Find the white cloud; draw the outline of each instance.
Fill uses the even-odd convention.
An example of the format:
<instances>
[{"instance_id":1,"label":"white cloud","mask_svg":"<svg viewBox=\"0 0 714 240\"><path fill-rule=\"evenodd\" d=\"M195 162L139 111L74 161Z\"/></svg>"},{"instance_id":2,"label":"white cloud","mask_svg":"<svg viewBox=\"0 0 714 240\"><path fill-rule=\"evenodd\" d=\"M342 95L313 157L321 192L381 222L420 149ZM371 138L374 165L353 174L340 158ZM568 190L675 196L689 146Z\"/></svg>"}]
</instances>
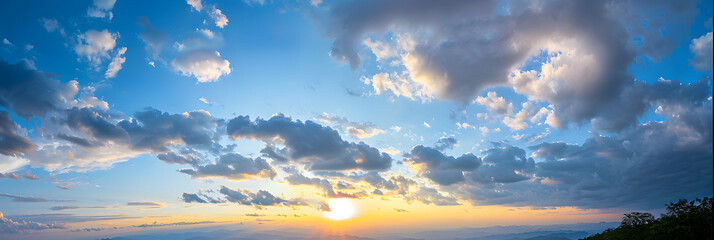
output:
<instances>
[{"instance_id":1,"label":"white cloud","mask_svg":"<svg viewBox=\"0 0 714 240\"><path fill-rule=\"evenodd\" d=\"M484 135L484 137L489 133L489 129L487 127L483 126L484 127L480 127L479 129L483 137Z\"/></svg>"},{"instance_id":2,"label":"white cloud","mask_svg":"<svg viewBox=\"0 0 714 240\"><path fill-rule=\"evenodd\" d=\"M400 132L402 129L402 127L398 126L393 126L389 128L395 132Z\"/></svg>"},{"instance_id":3,"label":"white cloud","mask_svg":"<svg viewBox=\"0 0 714 240\"><path fill-rule=\"evenodd\" d=\"M478 96L474 102L478 103L487 107L491 111L495 113L500 115L504 115L511 114L513 106L512 103L507 103L503 97L499 97L496 92L488 92L486 97Z\"/></svg>"},{"instance_id":4,"label":"white cloud","mask_svg":"<svg viewBox=\"0 0 714 240\"><path fill-rule=\"evenodd\" d=\"M116 0L94 0L93 2L93 6L91 6L87 9L87 13L89 17L103 18L106 17L110 19L110 21L113 17L113 13L111 11L114 6L116 2Z\"/></svg>"},{"instance_id":5,"label":"white cloud","mask_svg":"<svg viewBox=\"0 0 714 240\"><path fill-rule=\"evenodd\" d=\"M522 109L512 117L504 117L502 122L507 126L513 130L520 130L528 127L528 122L535 123L541 122L551 111L544 107L539 108L535 103L529 101L522 104Z\"/></svg>"},{"instance_id":6,"label":"white cloud","mask_svg":"<svg viewBox=\"0 0 714 240\"><path fill-rule=\"evenodd\" d=\"M15 45L11 43L7 38L3 38L3 44L11 46L13 46Z\"/></svg>"},{"instance_id":7,"label":"white cloud","mask_svg":"<svg viewBox=\"0 0 714 240\"><path fill-rule=\"evenodd\" d=\"M216 26L217 26L221 28L225 27L228 23L228 21L227 17L223 14L221 10L216 8L215 6L211 6L211 10L209 10L209 15L214 21Z\"/></svg>"},{"instance_id":8,"label":"white cloud","mask_svg":"<svg viewBox=\"0 0 714 240\"><path fill-rule=\"evenodd\" d=\"M4 155L5 154L0 154L0 173L4 173L13 172L29 164L29 160L26 159L18 155L14 156Z\"/></svg>"},{"instance_id":9,"label":"white cloud","mask_svg":"<svg viewBox=\"0 0 714 240\"><path fill-rule=\"evenodd\" d=\"M367 38L363 40L363 44L370 48L372 52L376 57L377 61L382 61L397 56L397 53L393 50L392 49L390 45L386 44L383 42L377 41L373 41L369 38Z\"/></svg>"},{"instance_id":10,"label":"white cloud","mask_svg":"<svg viewBox=\"0 0 714 240\"><path fill-rule=\"evenodd\" d=\"M77 36L77 43L74 47L75 53L81 57L85 57L92 65L99 65L103 59L109 58L109 53L116 45L116 38L118 38L118 34L112 33L105 29L101 31L89 30L84 33Z\"/></svg>"},{"instance_id":11,"label":"white cloud","mask_svg":"<svg viewBox=\"0 0 714 240\"><path fill-rule=\"evenodd\" d=\"M379 73L374 75L371 79L363 77L362 82L373 87L377 95L385 94L390 92L396 96L402 96L414 100L418 97L424 101L429 101L432 97L427 94L420 89L419 86L412 83L404 76L394 73L390 74L386 73Z\"/></svg>"},{"instance_id":12,"label":"white cloud","mask_svg":"<svg viewBox=\"0 0 714 240\"><path fill-rule=\"evenodd\" d=\"M202 97L200 97L199 100L200 101L206 104L210 104L210 103L206 98Z\"/></svg>"},{"instance_id":13,"label":"white cloud","mask_svg":"<svg viewBox=\"0 0 714 240\"><path fill-rule=\"evenodd\" d=\"M336 116L332 116L326 113L324 113L314 119L321 122L332 124L340 128L348 135L355 138L362 139L369 138L374 136L385 132L384 130L380 129L375 125L370 123L364 123L352 122L343 117Z\"/></svg>"},{"instance_id":14,"label":"white cloud","mask_svg":"<svg viewBox=\"0 0 714 240\"><path fill-rule=\"evenodd\" d=\"M458 123L457 121L456 125L457 125L459 129L475 129L475 126L472 125L468 123Z\"/></svg>"},{"instance_id":15,"label":"white cloud","mask_svg":"<svg viewBox=\"0 0 714 240\"><path fill-rule=\"evenodd\" d=\"M219 80L220 77L224 75L230 74L231 70L230 66L230 62L221 58L220 53L206 50L198 50L183 54L172 61L171 64L174 70L185 76L193 76L200 82L210 82Z\"/></svg>"},{"instance_id":16,"label":"white cloud","mask_svg":"<svg viewBox=\"0 0 714 240\"><path fill-rule=\"evenodd\" d=\"M186 0L187 4L191 6L193 10L200 12L203 8L203 4L202 4L201 0Z\"/></svg>"},{"instance_id":17,"label":"white cloud","mask_svg":"<svg viewBox=\"0 0 714 240\"><path fill-rule=\"evenodd\" d=\"M690 61L690 64L693 65L694 69L698 71L712 71L713 65L713 57L712 53L713 49L713 39L712 32L707 33L707 34L695 39L693 39L689 47L694 56Z\"/></svg>"},{"instance_id":18,"label":"white cloud","mask_svg":"<svg viewBox=\"0 0 714 240\"><path fill-rule=\"evenodd\" d=\"M428 128L431 128L430 124L429 124L426 122L424 122L423 125Z\"/></svg>"},{"instance_id":19,"label":"white cloud","mask_svg":"<svg viewBox=\"0 0 714 240\"><path fill-rule=\"evenodd\" d=\"M105 73L105 78L109 79L110 78L114 78L118 72L118 71L122 69L122 65L126 60L127 59L123 56L128 48L124 47L123 47L119 49L118 50L112 60L108 67L107 71Z\"/></svg>"},{"instance_id":20,"label":"white cloud","mask_svg":"<svg viewBox=\"0 0 714 240\"><path fill-rule=\"evenodd\" d=\"M30 50L34 49L34 45L30 44L26 44L25 46L25 50L27 51L31 51Z\"/></svg>"},{"instance_id":21,"label":"white cloud","mask_svg":"<svg viewBox=\"0 0 714 240\"><path fill-rule=\"evenodd\" d=\"M214 37L214 33L208 29L196 29L196 31L202 34L208 38L208 39L212 39Z\"/></svg>"}]
</instances>

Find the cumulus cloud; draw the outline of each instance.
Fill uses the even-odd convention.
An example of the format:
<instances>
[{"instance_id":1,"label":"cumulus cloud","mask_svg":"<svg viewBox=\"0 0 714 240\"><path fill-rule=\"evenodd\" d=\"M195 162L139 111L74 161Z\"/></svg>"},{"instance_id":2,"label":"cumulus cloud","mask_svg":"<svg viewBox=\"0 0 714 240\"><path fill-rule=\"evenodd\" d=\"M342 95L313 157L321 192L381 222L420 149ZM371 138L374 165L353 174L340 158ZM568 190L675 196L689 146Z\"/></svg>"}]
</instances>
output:
<instances>
[{"instance_id":1,"label":"cumulus cloud","mask_svg":"<svg viewBox=\"0 0 714 240\"><path fill-rule=\"evenodd\" d=\"M385 170L390 168L392 160L390 156L364 143L355 143L344 141L336 131L329 127L322 126L312 121L295 121L281 114L277 114L266 120L259 118L252 122L248 116L240 116L230 120L227 125L227 134L236 140L242 138L260 140L272 144L280 144L285 146L283 160L308 164L310 170L347 170L351 169L374 170Z\"/></svg>"},{"instance_id":2,"label":"cumulus cloud","mask_svg":"<svg viewBox=\"0 0 714 240\"><path fill-rule=\"evenodd\" d=\"M360 139L369 138L374 136L385 132L384 130L380 129L375 125L371 123L360 123L348 121L345 117L336 116L332 116L324 112L323 114L315 118L315 120L326 123L331 124L340 128L349 136Z\"/></svg>"},{"instance_id":3,"label":"cumulus cloud","mask_svg":"<svg viewBox=\"0 0 714 240\"><path fill-rule=\"evenodd\" d=\"M690 60L690 64L698 71L712 71L713 64L712 47L713 43L712 38L712 31L698 38L693 39L689 47L690 51L694 54L694 57Z\"/></svg>"},{"instance_id":4,"label":"cumulus cloud","mask_svg":"<svg viewBox=\"0 0 714 240\"><path fill-rule=\"evenodd\" d=\"M110 19L110 21L113 17L113 13L111 11L114 6L116 2L116 0L94 0L93 5L88 8L87 13L88 16L98 18L102 18L106 17Z\"/></svg>"},{"instance_id":5,"label":"cumulus cloud","mask_svg":"<svg viewBox=\"0 0 714 240\"><path fill-rule=\"evenodd\" d=\"M201 0L186 0L187 4L190 5L192 9L199 12L203 9L203 5Z\"/></svg>"},{"instance_id":6,"label":"cumulus cloud","mask_svg":"<svg viewBox=\"0 0 714 240\"><path fill-rule=\"evenodd\" d=\"M457 158L445 155L438 150L433 148L418 145L413 147L410 153L405 154L405 163L415 167L419 175L427 178L441 185L450 185L464 180L463 172L473 170L477 168L481 165L481 159L470 153L465 154Z\"/></svg>"},{"instance_id":7,"label":"cumulus cloud","mask_svg":"<svg viewBox=\"0 0 714 240\"><path fill-rule=\"evenodd\" d=\"M278 175L275 170L265 159L259 158L252 159L235 153L229 153L231 154L222 155L215 163L202 166L196 166L195 169L183 169L178 171L189 175L193 178L208 178L223 177L228 179L237 181L254 178L274 178Z\"/></svg>"},{"instance_id":8,"label":"cumulus cloud","mask_svg":"<svg viewBox=\"0 0 714 240\"><path fill-rule=\"evenodd\" d=\"M206 111L200 110L177 114L170 114L154 109L148 109L141 112L137 112L131 120L123 120L117 124L129 134L131 144L134 148L143 149L150 149L159 152L167 151L169 146L181 143L190 146L209 148L213 147L215 133L217 126L222 124L222 120L215 119Z\"/></svg>"},{"instance_id":9,"label":"cumulus cloud","mask_svg":"<svg viewBox=\"0 0 714 240\"><path fill-rule=\"evenodd\" d=\"M522 104L522 108L519 112L512 116L505 117L502 121L504 124L513 130L519 130L527 128L530 125L527 123L539 123L552 113L552 111L544 107L539 108L535 103L529 101Z\"/></svg>"},{"instance_id":10,"label":"cumulus cloud","mask_svg":"<svg viewBox=\"0 0 714 240\"><path fill-rule=\"evenodd\" d=\"M377 93L388 92L414 99L418 96L434 97L464 104L471 103L483 89L493 86L508 86L532 100L543 100L554 106L551 113L545 122L556 128L567 127L569 122L580 123L592 121L594 129L615 132L633 126L650 104L637 99L638 84L627 70L638 55L642 54L657 59L677 45L676 41L687 34L680 29L687 29L696 14L696 4L686 1L681 3L653 2L642 3L601 1L591 2L548 1L537 4L508 4L504 6L494 1L451 1L447 4L424 1L396 1L348 1L335 4L330 11L327 34L334 38L330 54L336 61L349 62L353 69L359 68L362 60L357 47L364 37L388 33L393 39L391 43L378 44L369 39L369 47L381 57L393 56L386 46L395 46L398 74L379 73L366 81ZM540 68L523 70L526 61L544 54L548 56ZM629 39L641 39L639 44L632 43ZM640 24L643 18L648 20L648 24ZM509 14L500 14L504 7ZM503 113L507 107L496 108ZM395 81L398 76L406 81ZM641 8L655 11L640 11ZM657 15L651 12L666 12Z\"/></svg>"},{"instance_id":11,"label":"cumulus cloud","mask_svg":"<svg viewBox=\"0 0 714 240\"><path fill-rule=\"evenodd\" d=\"M98 65L105 59L109 58L109 52L115 48L116 44L116 39L118 38L118 34L110 32L106 29L99 31L91 29L77 36L77 42L74 47L74 50L76 54L87 59L93 65Z\"/></svg>"},{"instance_id":12,"label":"cumulus cloud","mask_svg":"<svg viewBox=\"0 0 714 240\"><path fill-rule=\"evenodd\" d=\"M513 106L512 103L507 103L503 97L499 97L496 92L488 92L486 97L478 96L474 102L487 107L492 112L500 115L504 115L511 114L513 110Z\"/></svg>"},{"instance_id":13,"label":"cumulus cloud","mask_svg":"<svg viewBox=\"0 0 714 240\"><path fill-rule=\"evenodd\" d=\"M127 50L126 46L118 49L108 67L105 73L105 78L108 78L107 79L116 77L118 71L122 69L122 65L126 60L127 59L123 56Z\"/></svg>"},{"instance_id":14,"label":"cumulus cloud","mask_svg":"<svg viewBox=\"0 0 714 240\"><path fill-rule=\"evenodd\" d=\"M222 13L222 11L214 6L211 6L211 9L208 10L209 15L211 18L219 28L223 28L228 24L228 20L226 16Z\"/></svg>"},{"instance_id":15,"label":"cumulus cloud","mask_svg":"<svg viewBox=\"0 0 714 240\"><path fill-rule=\"evenodd\" d=\"M55 224L57 223L46 224L29 221L13 221L12 219L6 218L5 218L1 211L0 213L0 233L8 233L12 234L17 233L22 233L50 229L66 229L66 226L63 224Z\"/></svg>"},{"instance_id":16,"label":"cumulus cloud","mask_svg":"<svg viewBox=\"0 0 714 240\"><path fill-rule=\"evenodd\" d=\"M220 76L231 74L230 61L222 59L219 53L215 51L205 50L194 50L196 51L187 52L182 54L171 62L173 69L182 75L190 77L192 76L196 78L198 82L211 82L219 80Z\"/></svg>"}]
</instances>

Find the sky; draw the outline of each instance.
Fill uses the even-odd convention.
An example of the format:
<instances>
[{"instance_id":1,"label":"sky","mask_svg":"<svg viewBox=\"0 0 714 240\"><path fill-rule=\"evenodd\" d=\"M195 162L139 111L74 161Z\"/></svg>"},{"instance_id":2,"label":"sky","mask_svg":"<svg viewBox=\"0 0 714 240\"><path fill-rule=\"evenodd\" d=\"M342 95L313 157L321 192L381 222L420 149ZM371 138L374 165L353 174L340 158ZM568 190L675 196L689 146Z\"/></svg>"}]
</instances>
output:
<instances>
[{"instance_id":1,"label":"sky","mask_svg":"<svg viewBox=\"0 0 714 240\"><path fill-rule=\"evenodd\" d=\"M708 1L486 1L370 0L354 1L304 0L289 1L251 0L124 1L120 0L66 1L6 1L0 11L0 194L0 238L15 239L90 239L204 226L254 231L276 229L325 234L391 233L470 227L615 222L627 211L663 212L665 204L683 198L711 197L713 185L712 100L712 3Z\"/></svg>"}]
</instances>

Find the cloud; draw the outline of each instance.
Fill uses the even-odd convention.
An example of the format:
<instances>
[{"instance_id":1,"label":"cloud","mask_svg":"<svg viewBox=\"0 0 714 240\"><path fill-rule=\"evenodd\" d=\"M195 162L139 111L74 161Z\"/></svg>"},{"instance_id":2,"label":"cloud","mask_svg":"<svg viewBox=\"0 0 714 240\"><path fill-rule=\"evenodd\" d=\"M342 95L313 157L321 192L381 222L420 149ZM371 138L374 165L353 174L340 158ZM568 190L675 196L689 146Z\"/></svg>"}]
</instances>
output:
<instances>
[{"instance_id":1,"label":"cloud","mask_svg":"<svg viewBox=\"0 0 714 240\"><path fill-rule=\"evenodd\" d=\"M46 224L29 221L24 221L16 222L11 219L7 218L0 212L0 233L11 233L9 234L18 233L22 233L50 229L66 229L67 227L63 224L55 224L57 223Z\"/></svg>"},{"instance_id":2,"label":"cloud","mask_svg":"<svg viewBox=\"0 0 714 240\"><path fill-rule=\"evenodd\" d=\"M435 147L434 148L440 151L446 150L447 149L451 149L456 145L458 144L458 140L452 137L442 137L435 143Z\"/></svg>"},{"instance_id":3,"label":"cloud","mask_svg":"<svg viewBox=\"0 0 714 240\"><path fill-rule=\"evenodd\" d=\"M361 81L367 85L371 85L377 95L386 94L390 92L398 97L400 96L408 98L412 100L420 99L424 102L429 102L433 97L421 87L408 81L407 76L395 72L391 74L387 73L380 73L376 74L371 78L362 77Z\"/></svg>"},{"instance_id":4,"label":"cloud","mask_svg":"<svg viewBox=\"0 0 714 240\"><path fill-rule=\"evenodd\" d=\"M89 17L102 18L107 17L110 21L113 17L113 13L111 11L114 6L116 2L116 0L94 0L93 2L93 6L90 6L87 10L87 14Z\"/></svg>"},{"instance_id":5,"label":"cloud","mask_svg":"<svg viewBox=\"0 0 714 240\"><path fill-rule=\"evenodd\" d=\"M253 206L260 209L261 208L269 206L289 206L287 207L301 206L314 205L318 207L325 203L321 201L304 200L299 198L291 199L286 199L275 196L269 192L264 190L260 190L256 192L253 192L246 189L232 189L220 184L220 189L216 192L222 195L222 198L214 199L203 194L195 194L183 193L182 200L187 203L195 202L198 203L221 203L228 202L243 205Z\"/></svg>"},{"instance_id":6,"label":"cloud","mask_svg":"<svg viewBox=\"0 0 714 240\"><path fill-rule=\"evenodd\" d=\"M10 178L17 179L17 176L10 172L16 171L25 166L29 164L29 160L26 158L18 156L12 156L0 154L0 173L6 173L5 175ZM5 176L0 176L1 178Z\"/></svg>"},{"instance_id":7,"label":"cloud","mask_svg":"<svg viewBox=\"0 0 714 240\"><path fill-rule=\"evenodd\" d=\"M5 111L0 111L0 154L5 155L9 157L14 157L19 154L24 153L28 153L32 151L36 146L26 137L21 135L17 132L17 128L14 122L9 118L9 113Z\"/></svg>"},{"instance_id":8,"label":"cloud","mask_svg":"<svg viewBox=\"0 0 714 240\"><path fill-rule=\"evenodd\" d=\"M539 108L534 102L527 101L522 104L522 108L519 112L512 116L505 117L502 121L508 127L515 131L527 128L529 126L528 122L533 123L537 123L541 122L545 118L552 114L552 110L548 110L547 108L543 107Z\"/></svg>"},{"instance_id":9,"label":"cloud","mask_svg":"<svg viewBox=\"0 0 714 240\"><path fill-rule=\"evenodd\" d=\"M114 78L118 72L118 71L122 69L122 65L126 60L126 58L122 56L124 55L127 49L126 47L123 47L118 49L115 55L110 63L106 72L105 73L105 78L109 79L110 78Z\"/></svg>"},{"instance_id":10,"label":"cloud","mask_svg":"<svg viewBox=\"0 0 714 240\"><path fill-rule=\"evenodd\" d=\"M39 176L38 178L37 176L27 173L23 175L23 177L29 180L33 180L34 181L39 180Z\"/></svg>"},{"instance_id":11,"label":"cloud","mask_svg":"<svg viewBox=\"0 0 714 240\"><path fill-rule=\"evenodd\" d=\"M106 29L99 31L91 29L77 36L77 42L74 48L75 53L81 57L85 57L89 62L95 66L99 65L103 60L109 58L109 53L116 45L116 39L118 38L118 34L110 32Z\"/></svg>"},{"instance_id":12,"label":"cloud","mask_svg":"<svg viewBox=\"0 0 714 240\"><path fill-rule=\"evenodd\" d=\"M481 159L470 153L465 154L457 158L445 155L438 150L433 148L418 145L412 148L411 152L404 155L406 163L417 168L418 174L431 180L440 185L450 185L464 180L463 172L473 170L481 166Z\"/></svg>"},{"instance_id":13,"label":"cloud","mask_svg":"<svg viewBox=\"0 0 714 240\"><path fill-rule=\"evenodd\" d=\"M208 10L209 15L213 21L214 21L216 26L220 28L224 28L228 23L228 21L227 17L223 14L221 10L216 8L215 6L211 6L211 9Z\"/></svg>"},{"instance_id":14,"label":"cloud","mask_svg":"<svg viewBox=\"0 0 714 240\"><path fill-rule=\"evenodd\" d=\"M171 62L173 69L182 75L189 77L194 76L198 82L210 82L219 80L221 76L230 74L231 70L229 61L221 58L219 53L215 51L205 50L194 50L196 51L187 52L182 54Z\"/></svg>"},{"instance_id":15,"label":"cloud","mask_svg":"<svg viewBox=\"0 0 714 240\"><path fill-rule=\"evenodd\" d=\"M283 204L287 204L288 202L281 198L276 197L268 192L264 190L260 190L255 193L245 190L238 189L238 190L231 189L221 184L219 192L225 196L227 201L234 203L238 203L244 205L272 206Z\"/></svg>"},{"instance_id":16,"label":"cloud","mask_svg":"<svg viewBox=\"0 0 714 240\"><path fill-rule=\"evenodd\" d=\"M369 138L374 136L385 132L384 130L380 129L375 125L371 123L360 123L348 121L345 117L335 116L331 116L327 113L323 113L323 114L315 118L315 120L326 123L331 124L340 128L349 136L360 139Z\"/></svg>"},{"instance_id":17,"label":"cloud","mask_svg":"<svg viewBox=\"0 0 714 240\"><path fill-rule=\"evenodd\" d=\"M194 166L198 166L201 161L201 159L193 154L191 153L181 154L177 154L173 151L171 151L167 153L162 153L157 155L157 158L167 163L176 164L185 164Z\"/></svg>"},{"instance_id":18,"label":"cloud","mask_svg":"<svg viewBox=\"0 0 714 240\"><path fill-rule=\"evenodd\" d=\"M7 38L3 38L3 44L10 46L13 46L14 48L14 44L12 44Z\"/></svg>"},{"instance_id":19,"label":"cloud","mask_svg":"<svg viewBox=\"0 0 714 240\"><path fill-rule=\"evenodd\" d=\"M155 208L161 208L165 207L165 204L156 202L146 201L133 201L127 203L127 206L143 206Z\"/></svg>"},{"instance_id":20,"label":"cloud","mask_svg":"<svg viewBox=\"0 0 714 240\"><path fill-rule=\"evenodd\" d=\"M191 6L192 9L198 12L199 12L203 9L203 5L201 0L186 0L187 4Z\"/></svg>"},{"instance_id":21,"label":"cloud","mask_svg":"<svg viewBox=\"0 0 714 240\"><path fill-rule=\"evenodd\" d=\"M206 111L200 110L177 114L170 114L154 109L149 109L136 113L131 120L123 120L117 124L129 134L132 147L139 149L149 149L158 152L162 152L167 151L169 146L181 144L206 148L211 148L214 143L213 139L218 125L222 124L222 120L215 119Z\"/></svg>"},{"instance_id":22,"label":"cloud","mask_svg":"<svg viewBox=\"0 0 714 240\"><path fill-rule=\"evenodd\" d=\"M365 83L372 84L376 92L391 91L397 95L415 99L401 90L406 89L414 96L419 95L468 104L486 87L501 86L512 87L517 93L525 95L530 100L543 100L554 106L546 121L553 127L565 129L571 122L578 124L591 121L595 130L615 132L634 126L638 118L649 108L649 103L638 99L639 84L627 71L638 55L645 55L655 59L670 51L685 34L696 14L696 5L691 2L672 3L660 2L635 3L631 2L583 2L549 1L531 5L513 4L500 4L495 1L451 1L446 4L427 1L396 1L350 1L337 3L330 7L327 35L334 39L330 55L339 62L349 62L352 69L358 68L362 61L357 47L366 36L385 35L394 40L384 46L395 46L398 63L393 69L404 81L390 80L394 75L380 73ZM542 57L546 60L536 69L524 68L528 61ZM507 104L496 107L501 112L508 109ZM641 24L642 19L647 19L649 24ZM638 39L639 43L633 43L630 39ZM667 14L652 14L660 11ZM653 9L648 12L639 9Z\"/></svg>"},{"instance_id":23,"label":"cloud","mask_svg":"<svg viewBox=\"0 0 714 240\"><path fill-rule=\"evenodd\" d=\"M183 169L178 171L189 175L193 178L212 178L223 177L228 179L237 181L255 178L274 178L278 175L275 170L265 159L259 158L252 159L235 153L229 153L231 154L222 155L215 163L202 166L195 166L195 169Z\"/></svg>"},{"instance_id":24,"label":"cloud","mask_svg":"<svg viewBox=\"0 0 714 240\"><path fill-rule=\"evenodd\" d=\"M8 194L4 193L0 193L0 196L5 197L12 199L13 202L21 202L30 203L39 202L43 202L54 201L43 197L24 196L18 195Z\"/></svg>"},{"instance_id":25,"label":"cloud","mask_svg":"<svg viewBox=\"0 0 714 240\"><path fill-rule=\"evenodd\" d=\"M478 96L474 102L485 106L491 111L497 114L502 115L507 115L512 113L513 106L512 103L507 103L503 97L499 97L496 92L488 92L486 97Z\"/></svg>"},{"instance_id":26,"label":"cloud","mask_svg":"<svg viewBox=\"0 0 714 240\"><path fill-rule=\"evenodd\" d=\"M0 106L8 109L13 113L27 120L31 117L42 117L46 114L53 111L64 109L65 103L71 102L78 91L77 82L73 81L63 84L54 79L59 75L38 71L30 62L23 60L15 64L10 64L0 60L0 73L3 77L0 80Z\"/></svg>"},{"instance_id":27,"label":"cloud","mask_svg":"<svg viewBox=\"0 0 714 240\"><path fill-rule=\"evenodd\" d=\"M59 29L60 27L58 22L56 19L52 19L42 18L40 20L43 26L47 32L54 32L54 31Z\"/></svg>"},{"instance_id":28,"label":"cloud","mask_svg":"<svg viewBox=\"0 0 714 240\"><path fill-rule=\"evenodd\" d=\"M712 31L698 38L693 39L689 47L690 51L694 54L694 57L690 60L690 64L698 71L707 71L711 72L713 67L712 45L713 43L712 38Z\"/></svg>"},{"instance_id":29,"label":"cloud","mask_svg":"<svg viewBox=\"0 0 714 240\"><path fill-rule=\"evenodd\" d=\"M152 57L150 58L155 60L158 59L163 47L169 40L168 36L164 33L155 28L146 17L140 15L136 24L144 30L139 34L139 38L144 42L145 46L145 51Z\"/></svg>"},{"instance_id":30,"label":"cloud","mask_svg":"<svg viewBox=\"0 0 714 240\"><path fill-rule=\"evenodd\" d=\"M295 121L281 114L276 114L266 121L259 118L252 122L248 116L240 116L230 120L227 125L227 132L229 136L236 140L243 138L260 140L272 144L280 144L285 145L285 160L307 164L310 170L347 170L351 169L374 170L387 170L391 165L392 160L390 156L364 143L355 143L344 141L336 131L329 127L322 126L312 121Z\"/></svg>"},{"instance_id":31,"label":"cloud","mask_svg":"<svg viewBox=\"0 0 714 240\"><path fill-rule=\"evenodd\" d=\"M185 202L188 203L196 202L197 203L206 203L208 202L196 194L192 194L184 192L182 195L181 199Z\"/></svg>"}]
</instances>

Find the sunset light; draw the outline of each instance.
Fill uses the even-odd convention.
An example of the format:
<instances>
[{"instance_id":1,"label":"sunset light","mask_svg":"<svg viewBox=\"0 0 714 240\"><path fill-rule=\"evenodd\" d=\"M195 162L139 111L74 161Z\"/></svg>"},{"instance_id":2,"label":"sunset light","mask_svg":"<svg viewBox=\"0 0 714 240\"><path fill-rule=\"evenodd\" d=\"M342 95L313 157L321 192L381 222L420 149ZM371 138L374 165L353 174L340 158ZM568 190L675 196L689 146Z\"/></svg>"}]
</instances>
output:
<instances>
[{"instance_id":1,"label":"sunset light","mask_svg":"<svg viewBox=\"0 0 714 240\"><path fill-rule=\"evenodd\" d=\"M347 219L351 217L355 214L355 210L352 204L349 199L339 198L341 199L331 199L327 202L330 208L330 211L325 212L325 217L334 220L343 220Z\"/></svg>"}]
</instances>

